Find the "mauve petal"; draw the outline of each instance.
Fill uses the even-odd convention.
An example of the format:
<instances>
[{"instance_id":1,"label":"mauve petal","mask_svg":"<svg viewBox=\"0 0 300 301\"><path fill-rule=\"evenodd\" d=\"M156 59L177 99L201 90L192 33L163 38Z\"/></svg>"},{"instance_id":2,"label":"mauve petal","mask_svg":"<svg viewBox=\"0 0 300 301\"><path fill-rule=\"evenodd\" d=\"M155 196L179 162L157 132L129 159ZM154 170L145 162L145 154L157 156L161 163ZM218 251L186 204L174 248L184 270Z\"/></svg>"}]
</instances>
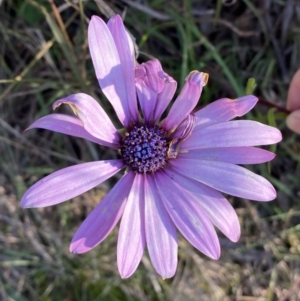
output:
<instances>
[{"instance_id":1,"label":"mauve petal","mask_svg":"<svg viewBox=\"0 0 300 301\"><path fill-rule=\"evenodd\" d=\"M134 58L132 54L132 43L129 42L128 34L119 15L116 15L111 17L107 24L115 43L118 53L121 65L126 92L126 96L127 100L128 110L134 122L138 120L138 111L136 95L135 87Z\"/></svg>"},{"instance_id":2,"label":"mauve petal","mask_svg":"<svg viewBox=\"0 0 300 301\"><path fill-rule=\"evenodd\" d=\"M148 122L152 116L156 102L157 97L157 93L145 86L144 84L136 83L136 89L138 96L140 105L146 122Z\"/></svg>"},{"instance_id":3,"label":"mauve petal","mask_svg":"<svg viewBox=\"0 0 300 301\"><path fill-rule=\"evenodd\" d=\"M89 47L94 67L99 84L103 92L114 108L119 119L123 125L128 126L131 121L128 105L128 98L124 76L118 51L110 31L105 23L98 16L93 16L89 24L88 31L88 37Z\"/></svg>"},{"instance_id":4,"label":"mauve petal","mask_svg":"<svg viewBox=\"0 0 300 301\"><path fill-rule=\"evenodd\" d=\"M134 65L137 63L136 60L136 52L135 54L136 50L137 50L138 53L138 49L136 49L135 48L135 39L132 34L125 29L126 31L126 35L128 42L128 46L129 44L130 51Z\"/></svg>"},{"instance_id":5,"label":"mauve petal","mask_svg":"<svg viewBox=\"0 0 300 301\"><path fill-rule=\"evenodd\" d=\"M169 169L165 169L164 172L172 179L177 183L180 183L181 187L189 197L190 201L194 202L195 206L200 206L203 212L220 231L231 240L235 242L239 239L240 235L240 226L238 218L235 211L231 205L223 195L217 191L207 186L193 180L180 175L176 172Z\"/></svg>"},{"instance_id":6,"label":"mauve petal","mask_svg":"<svg viewBox=\"0 0 300 301\"><path fill-rule=\"evenodd\" d=\"M205 107L194 113L197 118L195 129L199 129L215 123L228 121L236 117L242 116L249 112L256 104L258 100L258 98L252 95L248 95L246 96L240 97L236 99L231 99L225 98L217 100L209 104Z\"/></svg>"},{"instance_id":7,"label":"mauve petal","mask_svg":"<svg viewBox=\"0 0 300 301\"><path fill-rule=\"evenodd\" d=\"M176 91L177 87L177 83L173 78L169 76L165 73L165 84L163 89L157 96L156 104L153 119L155 123L161 116L169 104L173 97Z\"/></svg>"},{"instance_id":8,"label":"mauve petal","mask_svg":"<svg viewBox=\"0 0 300 301\"><path fill-rule=\"evenodd\" d=\"M86 131L83 126L81 121L77 118L72 116L61 114L53 114L42 117L34 122L34 123L30 125L27 130L35 128L41 128L46 129L65 134L86 139L87 140L112 148L119 148L119 144L113 144L96 138Z\"/></svg>"},{"instance_id":9,"label":"mauve petal","mask_svg":"<svg viewBox=\"0 0 300 301\"><path fill-rule=\"evenodd\" d=\"M83 193L95 187L115 174L122 168L124 164L122 160L106 160L104 161L90 162L76 165L62 169L51 174L36 183L28 189L22 198L21 203L21 207L29 208L30 207L44 207L57 204L66 201Z\"/></svg>"},{"instance_id":10,"label":"mauve petal","mask_svg":"<svg viewBox=\"0 0 300 301\"><path fill-rule=\"evenodd\" d=\"M131 188L121 222L119 232L117 250L117 259L119 272L122 278L128 278L133 274L139 264L142 257L146 242L145 233L145 220L144 213L145 207L144 192L143 185L144 187L143 179L144 175L136 174L133 184Z\"/></svg>"},{"instance_id":11,"label":"mauve petal","mask_svg":"<svg viewBox=\"0 0 300 301\"><path fill-rule=\"evenodd\" d=\"M273 144L282 140L281 132L275 128L255 121L243 120L236 120L234 121L218 123L208 127L203 128L197 131L193 130L192 135L187 138L183 143L181 148L190 150L191 149L214 148L221 147L230 147L253 146Z\"/></svg>"},{"instance_id":12,"label":"mauve petal","mask_svg":"<svg viewBox=\"0 0 300 301\"><path fill-rule=\"evenodd\" d=\"M191 201L190 197L184 191L180 186L180 183L177 184L174 180L170 179L166 174L160 172L156 172L155 177L157 187L161 197L167 210L175 225L186 239L196 248L208 256L214 259L218 259L220 255L220 247L218 238L214 228L208 218L203 213L200 206L195 206L195 202Z\"/></svg>"},{"instance_id":13,"label":"mauve petal","mask_svg":"<svg viewBox=\"0 0 300 301\"><path fill-rule=\"evenodd\" d=\"M140 65L140 67L144 68L145 71L145 75L143 79L145 83L145 85L156 93L158 94L159 93L163 90L165 81L165 76L162 67L158 59L152 59Z\"/></svg>"},{"instance_id":14,"label":"mauve petal","mask_svg":"<svg viewBox=\"0 0 300 301\"><path fill-rule=\"evenodd\" d=\"M74 113L81 121L83 126L87 132L96 138L111 144L118 145L120 141L120 136L115 127L106 113L95 99L88 95L83 93L79 93L70 95L54 102L53 109L55 109L62 104L66 104L70 106Z\"/></svg>"},{"instance_id":15,"label":"mauve petal","mask_svg":"<svg viewBox=\"0 0 300 301\"><path fill-rule=\"evenodd\" d=\"M154 111L157 105L158 95L162 93L165 88L165 83L167 83L172 79L164 72L160 63L157 59L153 59L135 67L135 77L137 90L139 101L141 107L146 121L153 121L153 117ZM164 99L159 107L161 107L167 100ZM168 95L165 95L166 93L163 94L168 97Z\"/></svg>"},{"instance_id":16,"label":"mauve petal","mask_svg":"<svg viewBox=\"0 0 300 301\"><path fill-rule=\"evenodd\" d=\"M87 252L96 246L104 240L115 226L119 220L124 210L125 204L133 182L134 177L134 173L130 172L122 177L117 183L88 216L80 226L73 238L70 247L70 252L79 254Z\"/></svg>"},{"instance_id":17,"label":"mauve petal","mask_svg":"<svg viewBox=\"0 0 300 301\"><path fill-rule=\"evenodd\" d=\"M181 151L183 152L179 154L177 158L188 159L186 158L195 159L199 159L209 161L220 161L235 164L253 164L264 163L272 160L275 156L275 154L266 150L258 148L252 147L222 147L218 148L209 148L190 150L185 152L182 148Z\"/></svg>"},{"instance_id":18,"label":"mauve petal","mask_svg":"<svg viewBox=\"0 0 300 301\"><path fill-rule=\"evenodd\" d=\"M183 175L200 182L222 192L239 197L259 201L270 201L276 198L276 191L269 181L262 177L242 167L230 163L209 161L196 159L181 159L177 158L176 160L170 160L170 165L178 172Z\"/></svg>"},{"instance_id":19,"label":"mauve petal","mask_svg":"<svg viewBox=\"0 0 300 301\"><path fill-rule=\"evenodd\" d=\"M165 120L163 124L164 128L168 131L178 126L191 112L193 110L197 103L201 94L203 88L206 84L208 80L208 74L196 71L192 71L186 78L186 82L181 92L175 101L169 112L169 113Z\"/></svg>"},{"instance_id":20,"label":"mauve petal","mask_svg":"<svg viewBox=\"0 0 300 301\"><path fill-rule=\"evenodd\" d=\"M163 278L169 278L174 276L177 266L177 250L178 248L176 230L175 226L162 202L162 201L156 190L156 186L151 174L145 177L145 229L145 230L149 255L153 265L158 274Z\"/></svg>"},{"instance_id":21,"label":"mauve petal","mask_svg":"<svg viewBox=\"0 0 300 301\"><path fill-rule=\"evenodd\" d=\"M252 95L248 95L235 99L230 99L226 98L220 99L209 104L205 107L194 113L196 117L194 131L196 131L200 129L217 123L222 122L228 121L236 117L242 116L248 112L254 107L258 100L258 98ZM184 130L186 126L186 122L183 122L174 133L172 136L174 138L178 138Z\"/></svg>"}]
</instances>

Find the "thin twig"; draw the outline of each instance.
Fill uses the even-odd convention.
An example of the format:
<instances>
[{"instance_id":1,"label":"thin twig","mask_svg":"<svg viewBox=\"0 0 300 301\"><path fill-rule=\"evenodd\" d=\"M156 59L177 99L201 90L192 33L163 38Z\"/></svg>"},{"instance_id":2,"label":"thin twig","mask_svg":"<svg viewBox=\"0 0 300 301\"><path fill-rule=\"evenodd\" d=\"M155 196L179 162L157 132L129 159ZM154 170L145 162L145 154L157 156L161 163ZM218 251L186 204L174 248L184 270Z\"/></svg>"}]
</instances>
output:
<instances>
[{"instance_id":1,"label":"thin twig","mask_svg":"<svg viewBox=\"0 0 300 301\"><path fill-rule=\"evenodd\" d=\"M171 19L171 17L170 16L159 12L147 6L137 2L129 0L123 0L126 4L139 10L149 15L154 18L162 21L166 21Z\"/></svg>"},{"instance_id":2,"label":"thin twig","mask_svg":"<svg viewBox=\"0 0 300 301\"><path fill-rule=\"evenodd\" d=\"M27 151L43 158L44 160L49 161L49 156L54 156L52 157L60 158L67 161L75 163L82 163L82 161L72 157L52 151L49 150L36 147L33 143L29 142L25 136L20 133L1 118L0 119L0 126L10 133L19 140L17 141L19 142L11 141L10 139L3 137L0 136L0 141L2 140L3 141L7 144L9 144L15 147L22 148ZM22 144L23 142L24 146Z\"/></svg>"},{"instance_id":3,"label":"thin twig","mask_svg":"<svg viewBox=\"0 0 300 301\"><path fill-rule=\"evenodd\" d=\"M203 23L211 23L215 22L223 25L229 28L235 33L239 36L244 37L255 36L259 36L260 34L259 32L253 31L243 31L234 26L232 23L227 20L222 19L218 19L207 17L201 17L201 19L196 19L196 22Z\"/></svg>"},{"instance_id":4,"label":"thin twig","mask_svg":"<svg viewBox=\"0 0 300 301\"><path fill-rule=\"evenodd\" d=\"M271 108L275 108L280 112L281 112L289 114L291 113L291 111L283 107L277 105L264 99L260 97L258 97L260 103L265 105Z\"/></svg>"}]
</instances>

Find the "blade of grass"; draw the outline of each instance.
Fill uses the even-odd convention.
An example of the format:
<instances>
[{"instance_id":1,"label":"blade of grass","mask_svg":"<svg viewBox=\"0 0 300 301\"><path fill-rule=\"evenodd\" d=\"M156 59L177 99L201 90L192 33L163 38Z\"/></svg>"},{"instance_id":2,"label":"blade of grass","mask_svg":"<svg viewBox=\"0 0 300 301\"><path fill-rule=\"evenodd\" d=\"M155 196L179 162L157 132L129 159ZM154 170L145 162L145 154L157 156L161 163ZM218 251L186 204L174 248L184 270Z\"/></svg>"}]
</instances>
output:
<instances>
[{"instance_id":1,"label":"blade of grass","mask_svg":"<svg viewBox=\"0 0 300 301\"><path fill-rule=\"evenodd\" d=\"M222 7L222 0L217 0L216 8L215 10L214 21L213 25L214 29L217 23L217 21L220 17L220 15Z\"/></svg>"},{"instance_id":2,"label":"blade of grass","mask_svg":"<svg viewBox=\"0 0 300 301\"><path fill-rule=\"evenodd\" d=\"M244 88L239 85L234 76L230 70L228 66L220 55L216 50L216 49L213 44L208 41L208 40L202 33L196 25L196 24L191 16L191 20L188 22L181 16L172 10L169 10L170 15L173 15L173 18L179 22L183 23L184 25L186 22L186 27L189 27L190 31L194 34L196 38L200 40L207 50L207 51L211 52L212 55L214 59L218 64L221 68L224 74L225 75L232 86L238 97L239 96L243 96L244 94Z\"/></svg>"},{"instance_id":3,"label":"blade of grass","mask_svg":"<svg viewBox=\"0 0 300 301\"><path fill-rule=\"evenodd\" d=\"M88 88L84 80L82 79L80 71L77 66L76 61L75 54L74 56L72 55L73 51L68 47L68 43L66 42L62 33L60 29L55 22L52 17L47 11L44 6L43 6L36 2L32 0L26 0L30 4L35 6L36 7L43 13L55 39L61 48L62 51L65 57L69 64L69 66L72 71L74 78L76 78L83 92L88 92ZM74 14L76 15L78 14L77 10ZM69 22L70 24L70 19Z\"/></svg>"},{"instance_id":4,"label":"blade of grass","mask_svg":"<svg viewBox=\"0 0 300 301\"><path fill-rule=\"evenodd\" d=\"M0 96L0 108L3 103L4 98L5 98L14 87L17 84L22 81L23 78L46 53L53 45L54 43L54 39L53 39L49 41L42 47L42 48L35 56L31 61L19 75L17 75L11 85L8 86L3 92Z\"/></svg>"}]
</instances>

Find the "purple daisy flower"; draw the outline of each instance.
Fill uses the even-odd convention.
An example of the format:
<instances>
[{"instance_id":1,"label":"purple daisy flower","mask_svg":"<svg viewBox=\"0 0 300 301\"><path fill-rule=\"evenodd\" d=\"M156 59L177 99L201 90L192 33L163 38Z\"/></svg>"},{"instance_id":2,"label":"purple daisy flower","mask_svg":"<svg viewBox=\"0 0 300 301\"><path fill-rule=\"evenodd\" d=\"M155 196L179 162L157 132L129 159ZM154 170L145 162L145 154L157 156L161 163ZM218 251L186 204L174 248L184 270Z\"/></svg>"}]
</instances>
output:
<instances>
[{"instance_id":1,"label":"purple daisy flower","mask_svg":"<svg viewBox=\"0 0 300 301\"><path fill-rule=\"evenodd\" d=\"M125 174L86 219L75 234L70 246L70 252L85 253L103 241L121 218L117 249L117 260L120 273L123 278L131 276L139 264L146 245L154 268L164 278L172 277L176 271L178 247L176 229L196 248L211 258L218 259L220 255L220 245L214 226L235 243L239 238L240 230L238 218L233 208L221 192L239 197L260 201L270 201L276 197L276 191L266 179L238 165L262 163L272 160L275 154L253 146L274 144L281 140L281 133L277 129L254 121L242 120L229 121L243 115L253 108L257 101L255 96L247 96L232 100L227 98L221 99L192 114L208 78L207 74L193 70L187 77L184 86L165 118L160 120L175 93L177 85L173 78L164 72L158 60L152 60L136 66L133 46L120 17L116 15L106 24L98 17L94 16L89 24L88 37L90 52L101 89L112 105L124 129L118 131L97 101L90 96L83 93L74 94L54 102L54 108L68 103L77 117L60 114L53 114L40 118L28 128L43 128L81 138L115 149L120 155L120 159L84 163L59 170L39 181L23 195L21 207L44 207L64 202L89 190L111 177L123 168ZM141 111L138 110L137 95Z\"/></svg>"}]
</instances>

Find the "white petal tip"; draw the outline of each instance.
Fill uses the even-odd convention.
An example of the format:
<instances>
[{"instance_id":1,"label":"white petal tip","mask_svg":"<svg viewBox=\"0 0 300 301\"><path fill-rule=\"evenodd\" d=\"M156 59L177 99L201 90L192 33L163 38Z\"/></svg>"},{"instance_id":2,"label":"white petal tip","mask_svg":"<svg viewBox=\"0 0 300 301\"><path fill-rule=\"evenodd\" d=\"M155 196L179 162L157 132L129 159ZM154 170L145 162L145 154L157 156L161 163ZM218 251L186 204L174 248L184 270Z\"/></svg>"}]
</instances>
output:
<instances>
[{"instance_id":1,"label":"white petal tip","mask_svg":"<svg viewBox=\"0 0 300 301\"><path fill-rule=\"evenodd\" d=\"M218 260L220 258L221 252L220 248L212 250L211 250L210 254L207 254L208 256L214 260Z\"/></svg>"},{"instance_id":2,"label":"white petal tip","mask_svg":"<svg viewBox=\"0 0 300 301\"><path fill-rule=\"evenodd\" d=\"M174 277L176 271L174 271L170 272L158 273L162 278L163 280L167 280L166 279Z\"/></svg>"},{"instance_id":3,"label":"white petal tip","mask_svg":"<svg viewBox=\"0 0 300 301\"><path fill-rule=\"evenodd\" d=\"M80 246L76 245L72 245L72 243L69 249L70 252L74 254L81 254L86 252L89 250L86 250L80 247L82 246L78 245Z\"/></svg>"},{"instance_id":4,"label":"white petal tip","mask_svg":"<svg viewBox=\"0 0 300 301\"><path fill-rule=\"evenodd\" d=\"M136 268L132 269L132 266L131 269L125 270L127 271L121 271L119 268L119 272L122 279L124 279L128 278L132 276L136 270Z\"/></svg>"},{"instance_id":5,"label":"white petal tip","mask_svg":"<svg viewBox=\"0 0 300 301\"><path fill-rule=\"evenodd\" d=\"M273 201L275 198L276 200L277 194L274 188L272 187L273 188L272 191L271 191L262 197L263 198L258 201L261 201L266 202Z\"/></svg>"},{"instance_id":6,"label":"white petal tip","mask_svg":"<svg viewBox=\"0 0 300 301\"><path fill-rule=\"evenodd\" d=\"M277 129L273 127L272 128L273 131L272 136L272 144L274 144L280 142L282 139L282 135L281 131L280 131Z\"/></svg>"},{"instance_id":7,"label":"white petal tip","mask_svg":"<svg viewBox=\"0 0 300 301\"><path fill-rule=\"evenodd\" d=\"M219 260L220 256L220 254L217 255L213 256L210 257L214 260Z\"/></svg>"},{"instance_id":8,"label":"white petal tip","mask_svg":"<svg viewBox=\"0 0 300 301\"><path fill-rule=\"evenodd\" d=\"M121 274L120 272L120 275L122 279L126 279L130 277L132 274Z\"/></svg>"},{"instance_id":9,"label":"white petal tip","mask_svg":"<svg viewBox=\"0 0 300 301\"><path fill-rule=\"evenodd\" d=\"M235 243L239 240L240 236L240 234L236 235L237 234L229 236L228 237L231 241Z\"/></svg>"}]
</instances>

